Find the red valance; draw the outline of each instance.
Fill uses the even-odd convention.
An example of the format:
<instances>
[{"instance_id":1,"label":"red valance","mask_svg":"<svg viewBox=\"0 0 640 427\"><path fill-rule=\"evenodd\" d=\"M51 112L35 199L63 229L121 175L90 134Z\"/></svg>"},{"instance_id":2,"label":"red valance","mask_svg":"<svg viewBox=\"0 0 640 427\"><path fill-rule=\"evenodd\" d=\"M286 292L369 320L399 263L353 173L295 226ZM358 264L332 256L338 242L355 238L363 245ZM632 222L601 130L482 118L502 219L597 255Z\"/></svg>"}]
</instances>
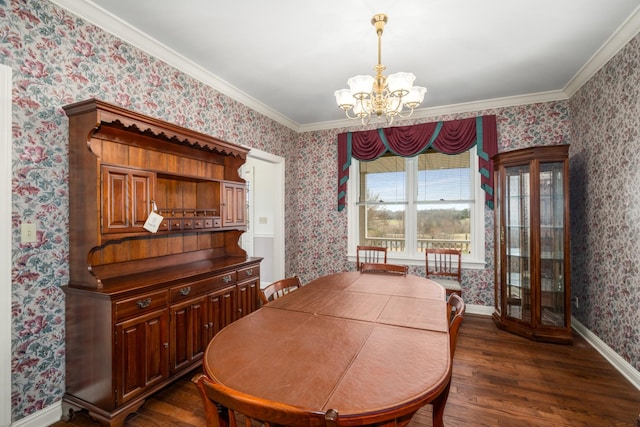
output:
<instances>
[{"instance_id":1,"label":"red valance","mask_svg":"<svg viewBox=\"0 0 640 427\"><path fill-rule=\"evenodd\" d=\"M477 153L481 178L481 186L485 192L485 204L493 210L493 166L491 157L497 153L497 140L496 119L494 115L457 120L435 122L408 126L384 128L373 130L343 133L338 135L338 211L345 208L346 186L349 176L349 168L352 157L358 160L371 161L389 151L398 156L411 157L419 154L430 148L446 154L457 154L468 150L477 144Z\"/></svg>"}]
</instances>

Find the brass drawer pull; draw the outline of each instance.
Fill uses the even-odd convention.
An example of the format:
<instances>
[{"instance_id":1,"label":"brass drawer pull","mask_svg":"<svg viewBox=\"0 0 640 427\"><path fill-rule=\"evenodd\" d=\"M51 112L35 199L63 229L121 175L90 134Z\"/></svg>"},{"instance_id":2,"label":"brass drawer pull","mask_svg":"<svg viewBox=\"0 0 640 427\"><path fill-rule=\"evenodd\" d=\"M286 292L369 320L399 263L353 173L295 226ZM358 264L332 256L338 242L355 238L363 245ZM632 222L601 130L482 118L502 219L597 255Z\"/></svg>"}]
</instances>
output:
<instances>
[{"instance_id":1,"label":"brass drawer pull","mask_svg":"<svg viewBox=\"0 0 640 427\"><path fill-rule=\"evenodd\" d=\"M222 279L224 283L229 283L233 280L232 279L231 275L224 275Z\"/></svg>"},{"instance_id":2,"label":"brass drawer pull","mask_svg":"<svg viewBox=\"0 0 640 427\"><path fill-rule=\"evenodd\" d=\"M248 276L252 276L253 274L253 269L249 269L247 270L246 271L246 275Z\"/></svg>"},{"instance_id":3,"label":"brass drawer pull","mask_svg":"<svg viewBox=\"0 0 640 427\"><path fill-rule=\"evenodd\" d=\"M184 296L188 295L191 291L191 287L189 286L188 286L180 289L179 294L180 292L180 295Z\"/></svg>"},{"instance_id":4,"label":"brass drawer pull","mask_svg":"<svg viewBox=\"0 0 640 427\"><path fill-rule=\"evenodd\" d=\"M136 303L139 308L142 309L149 307L152 301L152 299L150 298L144 298L146 299L138 300L137 303Z\"/></svg>"}]
</instances>

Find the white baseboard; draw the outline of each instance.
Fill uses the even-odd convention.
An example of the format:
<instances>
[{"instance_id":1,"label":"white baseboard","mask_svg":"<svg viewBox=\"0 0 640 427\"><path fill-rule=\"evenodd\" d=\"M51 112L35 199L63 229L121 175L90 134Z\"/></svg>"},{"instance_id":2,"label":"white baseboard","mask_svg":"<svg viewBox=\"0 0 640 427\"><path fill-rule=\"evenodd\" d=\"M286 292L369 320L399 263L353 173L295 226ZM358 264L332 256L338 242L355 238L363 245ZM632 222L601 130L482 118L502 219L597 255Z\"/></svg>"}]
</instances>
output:
<instances>
[{"instance_id":1,"label":"white baseboard","mask_svg":"<svg viewBox=\"0 0 640 427\"><path fill-rule=\"evenodd\" d=\"M61 420L62 412L62 406L61 401L59 401L39 411L17 421L11 424L10 427L47 427Z\"/></svg>"},{"instance_id":2,"label":"white baseboard","mask_svg":"<svg viewBox=\"0 0 640 427\"><path fill-rule=\"evenodd\" d=\"M572 319L572 328L580 335L594 348L617 370L639 390L640 390L640 372L637 370L612 349L596 335L575 319Z\"/></svg>"},{"instance_id":3,"label":"white baseboard","mask_svg":"<svg viewBox=\"0 0 640 427\"><path fill-rule=\"evenodd\" d=\"M466 312L470 314L474 314L490 316L493 314L494 310L495 309L491 306L487 306L477 305L466 304Z\"/></svg>"}]
</instances>

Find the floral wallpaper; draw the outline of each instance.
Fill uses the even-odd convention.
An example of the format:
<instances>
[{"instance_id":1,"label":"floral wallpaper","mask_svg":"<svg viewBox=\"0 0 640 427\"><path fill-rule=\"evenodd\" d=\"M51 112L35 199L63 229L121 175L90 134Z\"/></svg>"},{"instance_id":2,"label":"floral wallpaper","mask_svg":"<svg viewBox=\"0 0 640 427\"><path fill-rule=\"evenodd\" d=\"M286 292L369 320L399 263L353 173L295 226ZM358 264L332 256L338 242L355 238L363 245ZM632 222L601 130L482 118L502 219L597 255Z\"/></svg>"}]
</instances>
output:
<instances>
[{"instance_id":1,"label":"floral wallpaper","mask_svg":"<svg viewBox=\"0 0 640 427\"><path fill-rule=\"evenodd\" d=\"M61 288L68 280L68 122L61 106L94 97L224 139L286 158L286 274L298 273L305 282L325 274L355 268L347 260L347 211L336 211L336 135L345 129L310 132L299 134L267 118L168 65L44 0L0 0L0 62L13 68L12 261L12 419L16 421L60 400L64 392L65 351L64 294ZM620 316L625 301L638 303L638 265L633 256L637 240L638 198L630 189L638 185L638 154L630 149L638 137L638 120L632 112L619 111L625 106L637 108L638 48L635 41L604 75L600 75L572 101L530 105L407 121L403 124L468 117L483 114L497 114L500 151L535 145L575 143L571 150L578 166L572 167L574 176L572 207L589 219L585 225L573 214L574 252L574 285L581 299L578 318L638 367L638 312ZM485 209L487 269L463 272L464 298L471 304L493 306L493 211ZM38 230L38 242L21 245L19 229L22 222L36 223ZM597 129L593 123L605 113L612 119ZM571 126L570 111L574 110L581 129ZM625 76L634 87L623 87L620 77ZM610 185L623 194L608 194ZM612 241L623 233L624 242ZM584 171L595 176L584 180ZM611 309L610 317L599 311ZM606 214L593 209L606 207ZM425 274L415 267L412 273ZM607 306L600 303L606 297Z\"/></svg>"},{"instance_id":2,"label":"floral wallpaper","mask_svg":"<svg viewBox=\"0 0 640 427\"><path fill-rule=\"evenodd\" d=\"M578 307L573 307L573 316L639 371L640 369L640 250L640 133L640 35L636 37L571 98L570 107L572 117L571 130L572 145L570 149L572 228L572 295L578 298Z\"/></svg>"}]
</instances>

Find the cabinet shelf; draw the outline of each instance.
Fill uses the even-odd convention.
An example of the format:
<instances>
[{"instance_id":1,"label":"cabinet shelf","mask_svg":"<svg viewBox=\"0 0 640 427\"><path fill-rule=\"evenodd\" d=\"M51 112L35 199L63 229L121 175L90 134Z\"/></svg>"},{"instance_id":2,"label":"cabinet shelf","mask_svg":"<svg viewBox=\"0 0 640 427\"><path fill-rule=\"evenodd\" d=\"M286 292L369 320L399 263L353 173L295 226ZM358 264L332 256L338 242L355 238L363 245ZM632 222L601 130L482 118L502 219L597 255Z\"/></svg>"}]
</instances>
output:
<instances>
[{"instance_id":1,"label":"cabinet shelf","mask_svg":"<svg viewBox=\"0 0 640 427\"><path fill-rule=\"evenodd\" d=\"M495 308L493 316L494 322L501 328L536 340L563 343L571 343L570 282L568 188L568 145L537 147L500 153L494 157L496 200L495 211L495 238L496 242L495 261Z\"/></svg>"}]
</instances>

